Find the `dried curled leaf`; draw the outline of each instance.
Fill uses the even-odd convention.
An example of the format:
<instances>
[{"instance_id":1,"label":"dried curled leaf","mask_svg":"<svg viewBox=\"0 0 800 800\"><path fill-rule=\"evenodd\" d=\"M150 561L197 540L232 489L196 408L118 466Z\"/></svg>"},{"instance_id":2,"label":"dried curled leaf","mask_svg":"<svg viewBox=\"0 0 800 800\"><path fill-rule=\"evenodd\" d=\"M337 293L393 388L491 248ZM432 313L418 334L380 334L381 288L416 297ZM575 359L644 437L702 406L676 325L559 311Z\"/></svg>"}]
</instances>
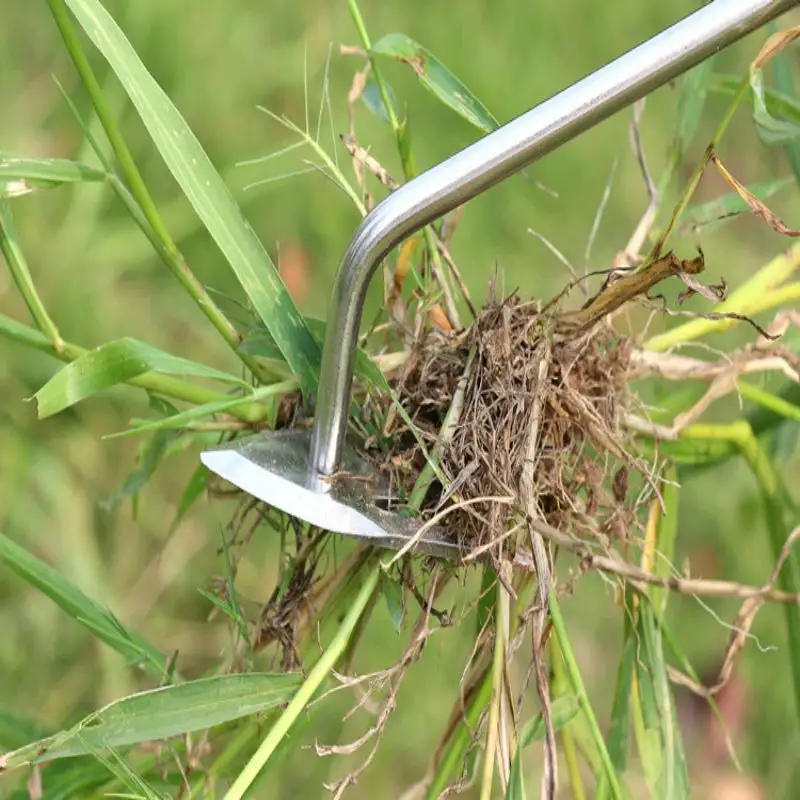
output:
<instances>
[{"instance_id":1,"label":"dried curled leaf","mask_svg":"<svg viewBox=\"0 0 800 800\"><path fill-rule=\"evenodd\" d=\"M743 199L754 214L767 223L772 229L781 234L792 237L800 237L800 231L791 229L754 194L734 177L722 163L716 153L712 152L710 159L715 165L724 179L739 195Z\"/></svg>"}]
</instances>

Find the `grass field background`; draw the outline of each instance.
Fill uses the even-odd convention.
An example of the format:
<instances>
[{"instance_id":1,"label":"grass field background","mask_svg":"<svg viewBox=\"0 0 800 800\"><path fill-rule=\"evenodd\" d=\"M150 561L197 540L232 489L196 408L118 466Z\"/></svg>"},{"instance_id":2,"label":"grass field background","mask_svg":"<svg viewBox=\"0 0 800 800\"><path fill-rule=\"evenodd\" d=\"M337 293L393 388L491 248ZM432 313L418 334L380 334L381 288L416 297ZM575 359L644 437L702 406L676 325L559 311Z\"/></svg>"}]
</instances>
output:
<instances>
[{"instance_id":1,"label":"grass field background","mask_svg":"<svg viewBox=\"0 0 800 800\"><path fill-rule=\"evenodd\" d=\"M110 391L43 422L29 399L58 368L54 360L0 340L0 529L56 567L166 652L179 650L186 675L199 674L214 665L228 637L222 620L208 621L211 606L197 591L223 570L217 550L232 504L201 501L172 535L167 534L181 493L197 462L197 451L178 454L151 480L136 509L113 498L135 465L138 439L103 440L148 410L146 395L131 388ZM245 208L248 218L273 255L303 251L306 268L289 259L299 304L311 315L324 316L334 269L359 219L340 191L319 175L304 175L245 191L251 182L302 167L296 152L264 165L234 166L292 143L288 133L256 108L260 105L303 122L305 59L312 113L316 115L327 59L335 133L347 130L347 90L361 59L340 56L339 45L358 43L345 2L183 0L124 2L109 0L108 7L154 76L176 104ZM208 364L231 367L231 357L105 186L83 186L25 197L13 204L22 241L43 300L67 340L87 346L129 335ZM510 119L694 9L697 3L630 0L523 3L478 1L460 4L364 2L361 7L372 37L402 31L432 50L503 122ZM468 205L452 249L473 294L480 299L496 264L508 289L547 297L565 282L565 270L528 231L532 227L556 244L581 269L592 220L616 161L611 194L590 260L593 269L603 269L625 244L647 203L644 188L629 141L626 111L534 166L530 174L559 196L554 198L518 176ZM122 661L27 585L0 570L0 708L57 728L137 687ZM18 154L90 159L91 155L52 78L56 76L82 111L90 108L44 2L8 3L0 27L0 149ZM757 494L746 466L734 460L689 482L681 499L679 559L690 558L694 570L754 583L763 582L772 564ZM352 797L396 797L422 775L456 693L468 639L447 630L432 639L424 659L412 670L374 765L348 794ZM752 631L762 646L748 645L738 674L748 717L735 736L743 764L769 788L769 797L790 797L798 779L798 721L792 712L781 610L767 608ZM237 297L233 277L210 238L204 234L104 61L93 60L150 189L194 271L209 287ZM563 605L599 712L609 708L621 632L608 587L593 576ZM474 140L478 133L422 89L408 69L396 63L385 70L401 106L408 110L418 166L430 166ZM711 276L736 284L788 245L756 220L745 219L675 244L687 258L701 241ZM737 606L722 601L705 609L685 598L671 606L685 647L700 672L716 668L729 632L710 612L729 619ZM722 151L727 164L744 182L790 175L781 152L762 147L745 110L737 116ZM311 749L296 749L261 797L322 797L322 784L353 760L317 758ZM649 98L641 132L652 169L657 174L673 134L676 93L668 86ZM240 573L240 592L256 602L275 578L275 541L253 541ZM350 701L339 696L315 715L315 737L322 742L354 739L365 726L365 713L339 724ZM401 644L382 608L364 638L362 670L386 666ZM357 119L358 136L398 179L401 172L388 129L361 107ZM741 74L766 37L760 32L721 55L717 70ZM684 168L687 177L725 107L725 98L711 98ZM7 272L0 269L0 309L27 323L27 313ZM772 204L787 220L800 220L796 187L790 186ZM702 197L714 197L726 189L710 174L700 187ZM797 457L787 464L788 484L798 486ZM736 401L724 402L710 415L737 414ZM339 162L349 171L347 153L337 144ZM370 303L380 300L377 279Z\"/></svg>"}]
</instances>

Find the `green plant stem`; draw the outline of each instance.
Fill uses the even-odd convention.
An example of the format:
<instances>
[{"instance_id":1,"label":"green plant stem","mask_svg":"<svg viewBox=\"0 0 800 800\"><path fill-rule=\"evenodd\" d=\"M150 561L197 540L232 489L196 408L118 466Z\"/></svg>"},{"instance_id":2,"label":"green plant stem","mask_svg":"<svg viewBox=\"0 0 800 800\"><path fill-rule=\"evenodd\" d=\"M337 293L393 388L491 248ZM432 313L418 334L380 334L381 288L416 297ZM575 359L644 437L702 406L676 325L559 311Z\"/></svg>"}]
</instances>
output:
<instances>
[{"instance_id":1,"label":"green plant stem","mask_svg":"<svg viewBox=\"0 0 800 800\"><path fill-rule=\"evenodd\" d=\"M562 743L569 782L573 800L586 800L587 794L580 772L580 768L575 740L573 723L569 722L562 728L559 735ZM568 681L566 676L562 653L557 640L552 643L552 663L554 689L557 696L565 695L568 688Z\"/></svg>"},{"instance_id":2,"label":"green plant stem","mask_svg":"<svg viewBox=\"0 0 800 800\"><path fill-rule=\"evenodd\" d=\"M158 251L159 255L185 290L248 369L262 380L268 380L270 376L264 372L263 365L251 356L238 350L242 340L234 326L218 307L188 266L166 228L122 135L119 127L87 58L63 0L47 0L55 22L75 67L89 95L98 118L104 130L131 192L145 219L159 241Z\"/></svg>"},{"instance_id":3,"label":"green plant stem","mask_svg":"<svg viewBox=\"0 0 800 800\"><path fill-rule=\"evenodd\" d=\"M576 661L572 651L559 605L554 589L550 586L549 609L555 635L565 663L567 675L589 727L590 734L597 749L607 777L610 791L615 800L622 800L623 796L621 787L612 763L601 732L592 708Z\"/></svg>"},{"instance_id":4,"label":"green plant stem","mask_svg":"<svg viewBox=\"0 0 800 800\"><path fill-rule=\"evenodd\" d=\"M171 398L199 405L230 400L231 396L169 376L146 373L128 381L129 385L144 389ZM45 335L0 313L0 335L68 363L76 360L87 353L87 349L63 340L60 352ZM268 414L268 409L261 404L244 399L241 404L225 410L230 414L245 422L256 422L264 420Z\"/></svg>"},{"instance_id":5,"label":"green plant stem","mask_svg":"<svg viewBox=\"0 0 800 800\"><path fill-rule=\"evenodd\" d=\"M13 279L38 328L51 342L55 351L60 352L63 348L64 344L56 325L47 312L36 289L20 244L9 202L0 199L0 248L6 260Z\"/></svg>"},{"instance_id":6,"label":"green plant stem","mask_svg":"<svg viewBox=\"0 0 800 800\"><path fill-rule=\"evenodd\" d=\"M672 212L664 234L660 236L649 257L642 266L645 266L658 258L662 247L672 230L676 222L685 211L700 181L714 149L718 146L733 117L735 112L745 96L750 83L746 77L742 81L714 135L711 143L705 152L703 157L695 169Z\"/></svg>"},{"instance_id":7,"label":"green plant stem","mask_svg":"<svg viewBox=\"0 0 800 800\"><path fill-rule=\"evenodd\" d=\"M505 672L505 656L504 639L502 631L502 607L508 604L508 595L499 580L496 585L495 626L493 660L491 686L491 697L487 725L486 744L480 796L480 800L490 800L491 796L494 772L494 765L498 740L500 713L500 705L503 694L503 687Z\"/></svg>"},{"instance_id":8,"label":"green plant stem","mask_svg":"<svg viewBox=\"0 0 800 800\"><path fill-rule=\"evenodd\" d=\"M281 740L288 732L294 722L327 677L344 651L362 613L369 604L371 597L377 586L381 568L377 563L372 568L331 643L310 672L308 677L267 735L261 745L225 795L225 800L240 800L259 774Z\"/></svg>"},{"instance_id":9,"label":"green plant stem","mask_svg":"<svg viewBox=\"0 0 800 800\"><path fill-rule=\"evenodd\" d=\"M446 750L435 776L427 790L426 800L436 800L444 790L450 776L455 770L458 763L462 761L470 743L470 733L477 727L482 711L490 701L492 692L492 673L487 669L481 679L464 716L463 724L459 725Z\"/></svg>"},{"instance_id":10,"label":"green plant stem","mask_svg":"<svg viewBox=\"0 0 800 800\"><path fill-rule=\"evenodd\" d=\"M742 397L755 403L783 417L787 420L791 420L796 423L800 423L800 407L754 385L740 380L737 385L739 393Z\"/></svg>"}]
</instances>

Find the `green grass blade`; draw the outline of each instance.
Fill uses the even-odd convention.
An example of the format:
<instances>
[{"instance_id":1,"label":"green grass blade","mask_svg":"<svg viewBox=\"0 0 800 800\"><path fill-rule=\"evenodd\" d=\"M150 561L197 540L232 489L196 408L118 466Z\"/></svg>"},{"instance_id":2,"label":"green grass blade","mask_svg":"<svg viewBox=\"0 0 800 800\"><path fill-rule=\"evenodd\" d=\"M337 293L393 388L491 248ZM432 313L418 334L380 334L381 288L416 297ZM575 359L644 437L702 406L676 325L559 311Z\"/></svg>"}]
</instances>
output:
<instances>
[{"instance_id":1,"label":"green grass blade","mask_svg":"<svg viewBox=\"0 0 800 800\"><path fill-rule=\"evenodd\" d=\"M289 700L301 681L299 674L246 673L210 677L142 692L116 701L87 717L72 728L24 747L0 757L0 767L10 768L92 753L95 748L100 751L169 738L219 725L273 708Z\"/></svg>"},{"instance_id":2,"label":"green grass blade","mask_svg":"<svg viewBox=\"0 0 800 800\"><path fill-rule=\"evenodd\" d=\"M377 118L387 123L391 124L389 113L393 114L393 118L398 119L397 105L393 90L388 84L385 85L387 97L391 108L390 112L387 112L381 92L381 90L372 74L371 74L368 79L361 97L362 102Z\"/></svg>"},{"instance_id":3,"label":"green grass blade","mask_svg":"<svg viewBox=\"0 0 800 800\"><path fill-rule=\"evenodd\" d=\"M203 464L199 464L192 475L181 496L175 516L170 528L170 534L175 532L178 526L188 511L194 504L204 493L207 487L209 473Z\"/></svg>"},{"instance_id":4,"label":"green grass blade","mask_svg":"<svg viewBox=\"0 0 800 800\"><path fill-rule=\"evenodd\" d=\"M431 52L404 34L395 33L386 35L372 45L371 53L395 59L410 66L417 76L421 84L443 103L480 130L488 133L499 127L499 123L489 111L462 82L455 77Z\"/></svg>"},{"instance_id":5,"label":"green grass blade","mask_svg":"<svg viewBox=\"0 0 800 800\"><path fill-rule=\"evenodd\" d=\"M652 605L644 604L640 611L640 638L644 643L644 664L640 664L640 689L648 693L647 702L641 705L648 710L645 719L647 726L645 742L659 741L660 756L656 759L662 768L656 777L659 796L669 800L674 797L688 797L688 774L677 722L676 712L667 671L661 632L656 622ZM646 682L642 680L646 668L650 679Z\"/></svg>"},{"instance_id":6,"label":"green grass blade","mask_svg":"<svg viewBox=\"0 0 800 800\"><path fill-rule=\"evenodd\" d=\"M544 719L541 713L526 722L520 731L518 749L512 763L506 796L506 800L522 800L526 797L521 759L522 750L533 742L544 738L546 730ZM556 733L571 721L578 713L580 709L577 698L572 695L565 695L555 699L552 704L551 713L553 728Z\"/></svg>"},{"instance_id":7,"label":"green grass blade","mask_svg":"<svg viewBox=\"0 0 800 800\"><path fill-rule=\"evenodd\" d=\"M35 557L0 532L0 562L52 600L69 616L89 628L100 638L128 659L144 665L150 672L159 677L163 676L167 661L163 655L134 631L121 625L111 612L87 596L53 568Z\"/></svg>"},{"instance_id":8,"label":"green grass blade","mask_svg":"<svg viewBox=\"0 0 800 800\"><path fill-rule=\"evenodd\" d=\"M759 135L764 143L770 145L785 144L791 142L800 136L800 127L793 121L776 117L768 109L762 70L753 68L750 73L750 84L753 100L753 118Z\"/></svg>"},{"instance_id":9,"label":"green grass blade","mask_svg":"<svg viewBox=\"0 0 800 800\"><path fill-rule=\"evenodd\" d=\"M241 800L295 722L336 664L343 652L362 614L369 604L378 582L381 572L380 564L372 567L340 626L333 640L309 673L307 678L265 738L256 752L243 770L236 779L226 795L226 800Z\"/></svg>"},{"instance_id":10,"label":"green grass blade","mask_svg":"<svg viewBox=\"0 0 800 800\"><path fill-rule=\"evenodd\" d=\"M5 709L0 709L0 750L10 750L22 747L25 743L34 739L43 738L46 732L43 726L32 720L24 718Z\"/></svg>"},{"instance_id":11,"label":"green grass blade","mask_svg":"<svg viewBox=\"0 0 800 800\"><path fill-rule=\"evenodd\" d=\"M189 201L226 258L257 312L273 336L283 355L306 389L312 390L316 387L320 358L320 351L271 260L205 152L184 119L144 66L118 26L98 0L64 0L94 44L107 60L125 89L168 167Z\"/></svg>"},{"instance_id":12,"label":"green grass blade","mask_svg":"<svg viewBox=\"0 0 800 800\"><path fill-rule=\"evenodd\" d=\"M800 424L800 406L787 401L781 397L750 383L740 382L739 387L740 394L745 398L774 413L783 417L787 420Z\"/></svg>"},{"instance_id":13,"label":"green grass blade","mask_svg":"<svg viewBox=\"0 0 800 800\"><path fill-rule=\"evenodd\" d=\"M790 97L796 97L797 95L790 67L787 51L782 51L773 58L773 73L778 91ZM800 184L800 142L793 140L785 144L784 150L796 180ZM770 27L773 33L777 31L777 27L774 22Z\"/></svg>"},{"instance_id":14,"label":"green grass blade","mask_svg":"<svg viewBox=\"0 0 800 800\"><path fill-rule=\"evenodd\" d=\"M165 457L168 450L175 440L178 434L171 431L158 431L143 445L139 454L137 466L128 476L119 490L103 503L105 510L112 511L129 498L134 498L134 518L136 514L136 508L135 499L150 480Z\"/></svg>"},{"instance_id":15,"label":"green grass blade","mask_svg":"<svg viewBox=\"0 0 800 800\"><path fill-rule=\"evenodd\" d=\"M455 731L451 736L445 751L440 760L433 778L426 791L425 800L437 800L464 759L470 746L471 740L481 716L488 705L491 698L492 679L491 671L487 670L476 689L466 710Z\"/></svg>"},{"instance_id":16,"label":"green grass blade","mask_svg":"<svg viewBox=\"0 0 800 800\"><path fill-rule=\"evenodd\" d=\"M676 166L680 163L687 148L695 136L707 98L709 82L712 76L715 58L712 56L691 70L683 77L681 93L677 105L677 122L674 140L672 146L672 159Z\"/></svg>"},{"instance_id":17,"label":"green grass blade","mask_svg":"<svg viewBox=\"0 0 800 800\"><path fill-rule=\"evenodd\" d=\"M54 188L66 184L105 181L106 173L84 164L64 159L36 158L21 157L0 152L0 199L22 196L38 190Z\"/></svg>"},{"instance_id":18,"label":"green grass blade","mask_svg":"<svg viewBox=\"0 0 800 800\"><path fill-rule=\"evenodd\" d=\"M627 765L630 735L630 722L631 696L636 645L631 626L626 622L626 628L617 676L615 692L611 715L611 722L607 739L609 757L616 772L621 775L625 772ZM607 777L603 774L599 780L595 797L599 800L608 796L609 786Z\"/></svg>"},{"instance_id":19,"label":"green grass blade","mask_svg":"<svg viewBox=\"0 0 800 800\"><path fill-rule=\"evenodd\" d=\"M615 800L622 800L623 792L616 770L612 762L589 699L568 636L555 591L551 586L549 594L549 609L555 635L564 660L568 678L576 697L588 727L592 741L598 752L608 782L611 795Z\"/></svg>"},{"instance_id":20,"label":"green grass blade","mask_svg":"<svg viewBox=\"0 0 800 800\"><path fill-rule=\"evenodd\" d=\"M103 437L110 439L166 429L181 429L196 423L201 420L212 415L226 412L242 404L243 398L235 397L228 400L204 404L157 420L132 420L133 428ZM255 389L246 399L246 403L262 401L286 394L298 388L298 380L293 379Z\"/></svg>"},{"instance_id":21,"label":"green grass blade","mask_svg":"<svg viewBox=\"0 0 800 800\"><path fill-rule=\"evenodd\" d=\"M730 221L740 215L749 211L749 207L737 192L731 192L709 202L689 206L679 218L679 225L685 231L694 231L701 227L707 230ZM764 202L794 181L791 177L777 180L757 183L748 186L749 191Z\"/></svg>"},{"instance_id":22,"label":"green grass blade","mask_svg":"<svg viewBox=\"0 0 800 800\"><path fill-rule=\"evenodd\" d=\"M63 351L64 343L54 322L49 315L37 291L20 242L9 203L0 196L0 249L6 261L14 281L40 331L46 336L56 351Z\"/></svg>"},{"instance_id":23,"label":"green grass blade","mask_svg":"<svg viewBox=\"0 0 800 800\"><path fill-rule=\"evenodd\" d=\"M40 418L51 416L101 391L131 380L149 372L160 374L207 378L248 387L244 381L232 375L165 352L131 337L110 342L86 353L63 368L35 394Z\"/></svg>"}]
</instances>

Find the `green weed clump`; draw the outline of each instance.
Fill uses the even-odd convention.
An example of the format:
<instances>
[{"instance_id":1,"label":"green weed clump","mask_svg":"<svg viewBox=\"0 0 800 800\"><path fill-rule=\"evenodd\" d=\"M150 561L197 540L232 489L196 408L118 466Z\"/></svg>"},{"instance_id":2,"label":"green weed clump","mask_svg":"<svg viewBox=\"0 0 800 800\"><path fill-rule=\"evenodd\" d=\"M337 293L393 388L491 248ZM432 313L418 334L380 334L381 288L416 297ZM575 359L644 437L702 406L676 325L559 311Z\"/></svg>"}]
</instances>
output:
<instances>
[{"instance_id":1,"label":"green weed clump","mask_svg":"<svg viewBox=\"0 0 800 800\"><path fill-rule=\"evenodd\" d=\"M408 512L443 526L462 544L462 565L335 542L330 535L221 486L199 466L185 488L172 530L203 495L238 504L219 551L223 575L204 581L203 594L228 627L229 642L218 662L200 675L178 654L165 653L35 555L0 533L0 563L43 593L136 671L142 688L54 731L22 728L0 760L15 797L215 797L271 796L281 761L313 732L316 709L341 697L373 714L373 724L349 744L315 742L303 757L336 759L347 765L327 788L338 798L367 773L398 703L405 675L426 665L429 642L468 628L469 649L426 774L408 777L409 797L437 798L461 790L516 800L540 789L547 798L564 786L575 797L688 797L694 781L674 686L690 690L713 715L759 610L768 602L784 609L796 717L800 722L800 564L792 547L800 532L797 501L784 482L780 452L795 446L800 415L798 245L774 257L736 287L702 282L699 274L710 265L675 241L750 214L783 236L798 236L766 203L793 179L744 186L728 167L724 147L731 118L748 104L764 146L784 148L792 168L800 168L800 105L787 83L783 50L799 33L793 29L770 38L744 78L717 73L713 58L682 79L674 136L658 181L652 178L638 136L644 104L636 106L630 132L651 201L635 231L597 285L575 271L566 290L548 302L501 290L502 268L483 307L473 301L450 251L460 212L425 228L385 261L382 312L363 335L356 376L359 413L351 420L365 451L393 481ZM102 128L103 142L65 93L64 97L94 154L94 164L0 153L0 248L35 327L0 314L0 334L66 362L35 394L39 417L50 417L123 383L147 391L154 415L117 435L146 437L139 465L121 493L136 498L160 464L176 453L263 430L305 424L318 378L324 324L301 313L275 266L200 143L99 0L48 0L52 15ZM230 349L233 368L219 369L127 337L86 349L65 339L39 296L11 213L16 197L88 182L109 187L157 255ZM342 54L358 61L349 96L350 128L326 147L320 134L333 102L325 91L314 126L306 89L304 124L268 112L310 155L303 168L323 172L364 216L378 197L417 175L410 125L384 75L387 62L400 61L442 103L484 134L499 126L491 111L426 48L401 33L371 41L355 0L348 0L359 43ZM692 577L676 567L679 497L703 470L735 457L749 466L762 498L775 568L760 586ZM87 56L86 38L112 69L166 165L243 291L235 319L194 274L155 204ZM593 701L564 598L580 593L590 572L601 577L623 626L611 707ZM684 650L681 623L667 613L679 595L740 601L718 671L702 681ZM249 541L261 529L282 539L277 581L254 606L237 591L238 568ZM360 655L379 607L405 637L400 655L367 672ZM357 136L356 117L366 110L388 126L403 175L394 176ZM705 155L687 175L684 162L711 94L731 99ZM717 400L736 393L754 408L729 422L708 422L707 411ZM712 169L728 184L724 195L698 203L700 178ZM664 314L691 318L651 333L650 321ZM764 86L768 61L782 70L780 91ZM773 372L785 380L769 391L749 376ZM655 294L681 281L684 293L669 302ZM678 350L703 343L702 358ZM343 146L352 160L347 170L338 160Z\"/></svg>"}]
</instances>

